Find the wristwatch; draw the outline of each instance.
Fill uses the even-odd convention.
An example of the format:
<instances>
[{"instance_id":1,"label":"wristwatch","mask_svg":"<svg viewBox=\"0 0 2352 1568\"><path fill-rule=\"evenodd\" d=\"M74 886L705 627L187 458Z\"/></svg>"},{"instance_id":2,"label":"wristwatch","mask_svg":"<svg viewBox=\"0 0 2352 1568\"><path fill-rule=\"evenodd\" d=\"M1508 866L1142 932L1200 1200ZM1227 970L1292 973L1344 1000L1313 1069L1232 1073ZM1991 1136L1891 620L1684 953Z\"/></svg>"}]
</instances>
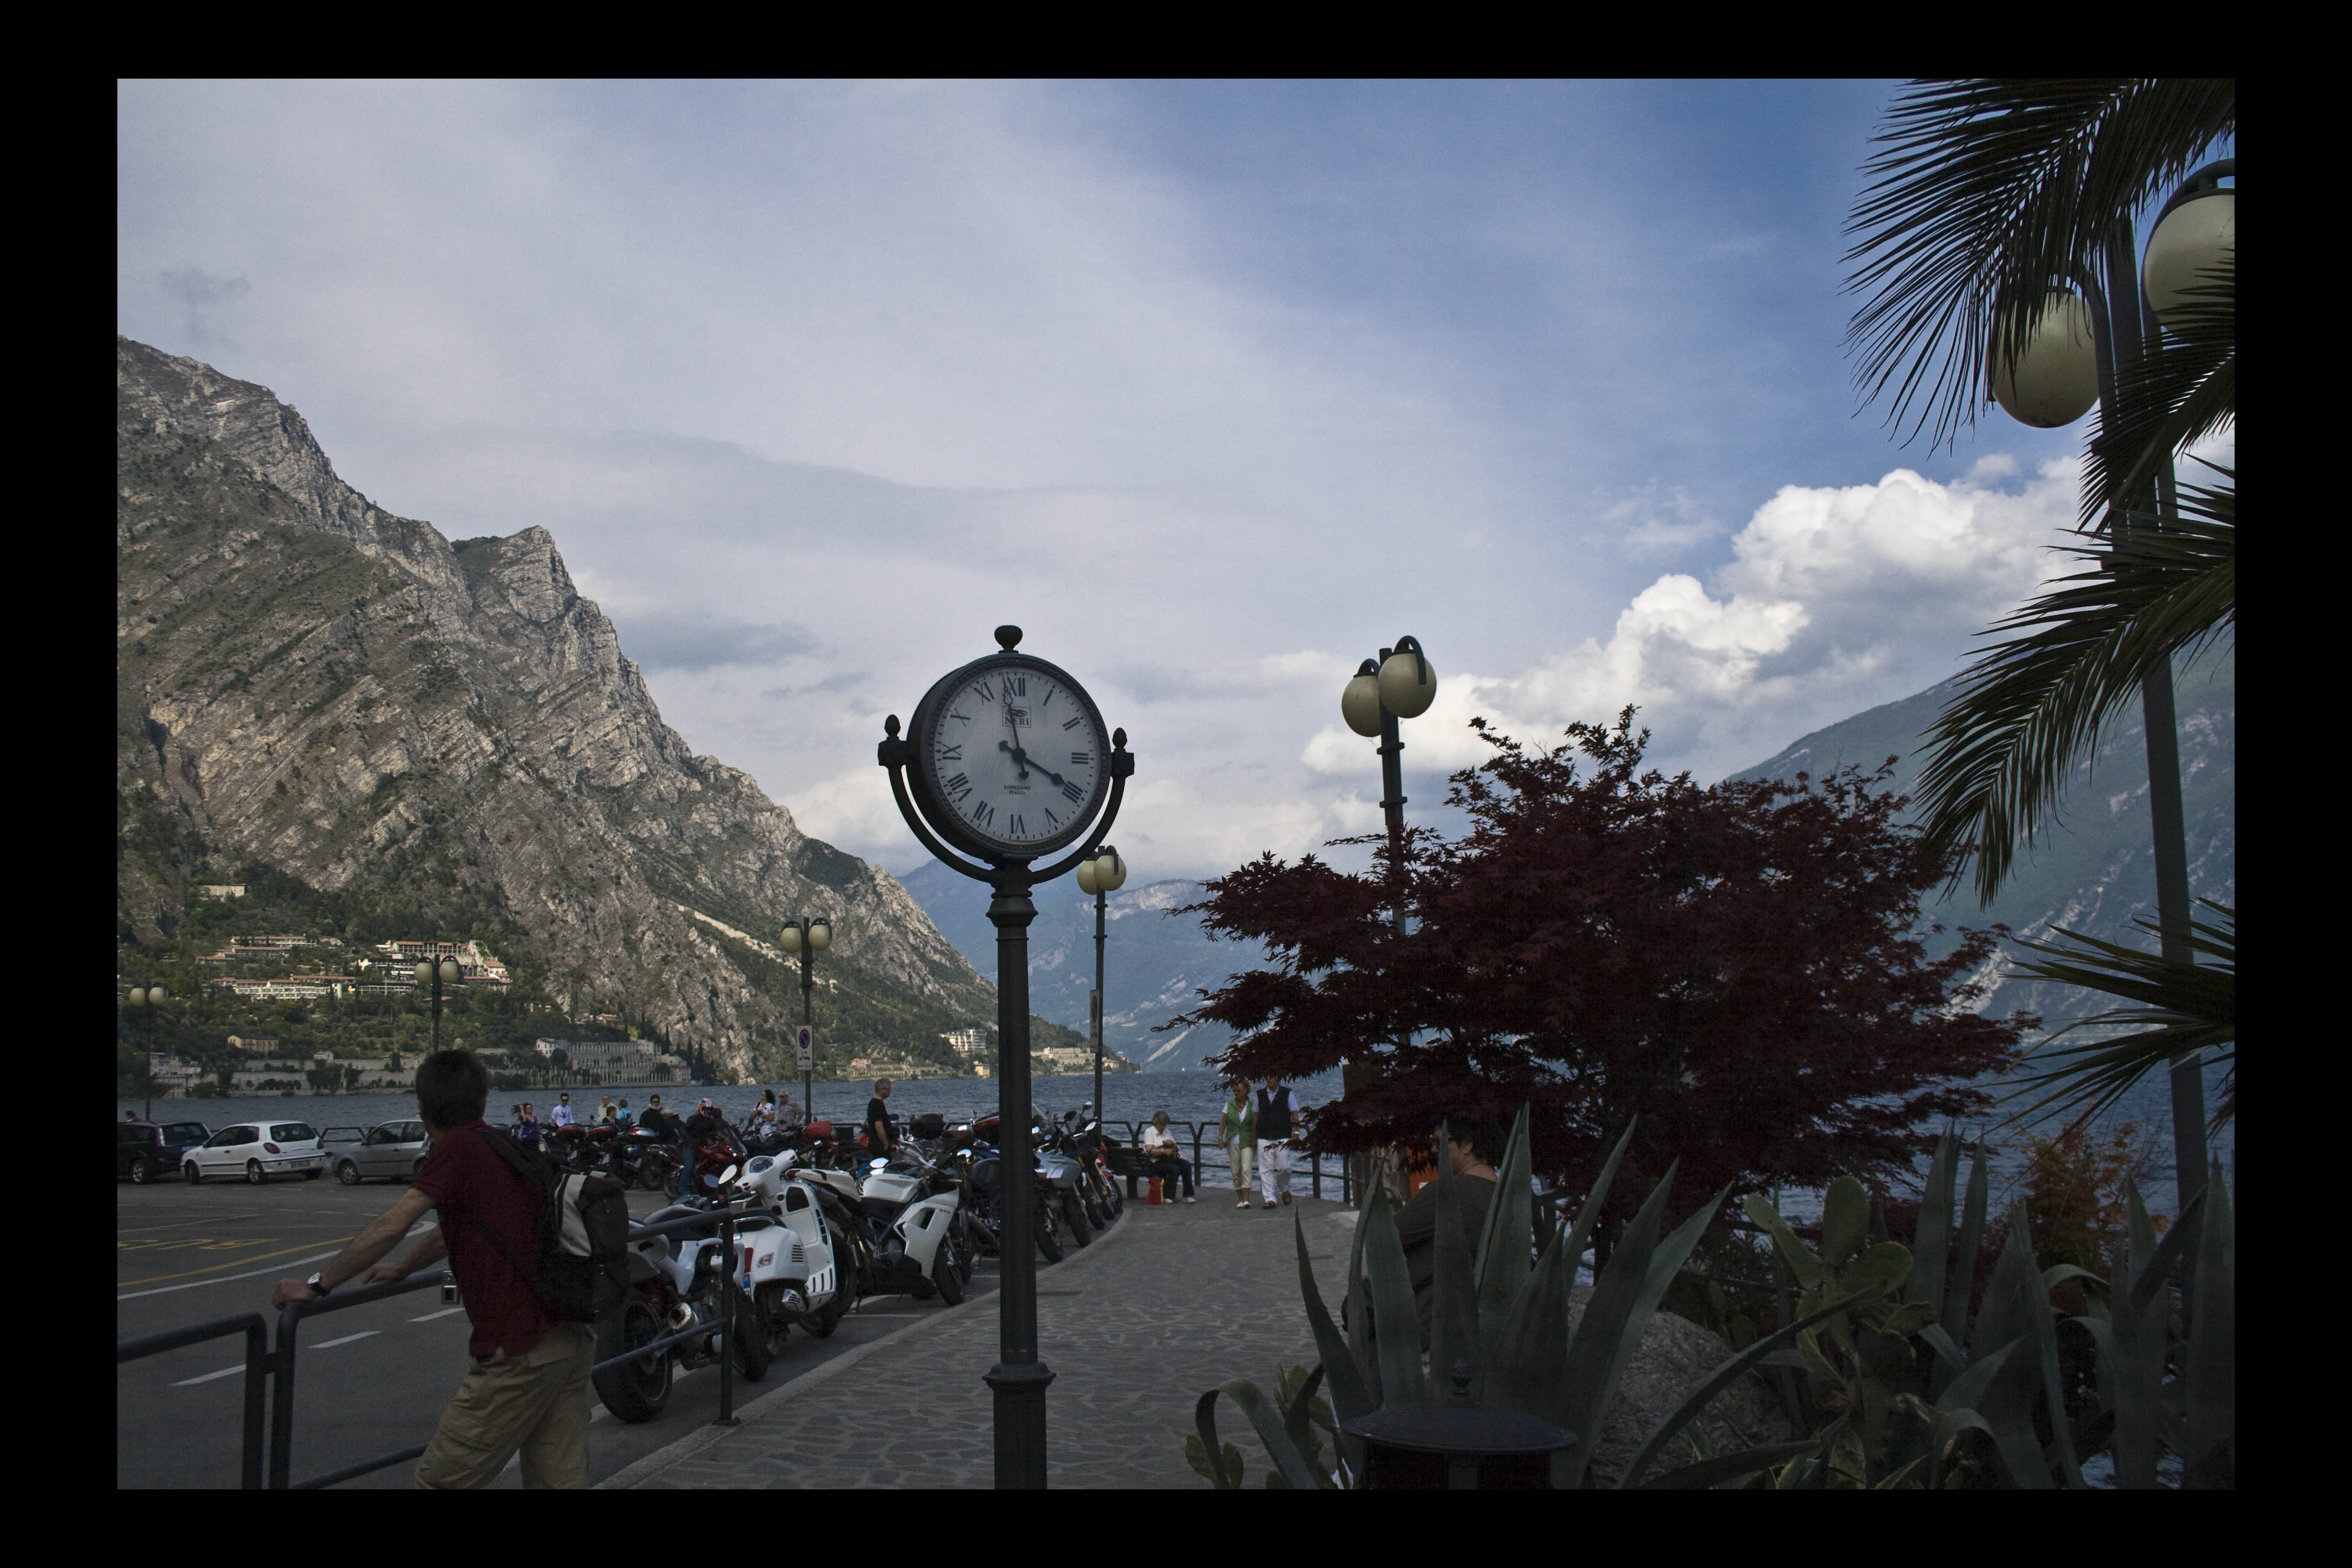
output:
<instances>
[{"instance_id":1,"label":"wristwatch","mask_svg":"<svg viewBox=\"0 0 2352 1568\"><path fill-rule=\"evenodd\" d=\"M322 1298L331 1292L332 1288L324 1283L321 1272L314 1272L305 1282L314 1299Z\"/></svg>"}]
</instances>

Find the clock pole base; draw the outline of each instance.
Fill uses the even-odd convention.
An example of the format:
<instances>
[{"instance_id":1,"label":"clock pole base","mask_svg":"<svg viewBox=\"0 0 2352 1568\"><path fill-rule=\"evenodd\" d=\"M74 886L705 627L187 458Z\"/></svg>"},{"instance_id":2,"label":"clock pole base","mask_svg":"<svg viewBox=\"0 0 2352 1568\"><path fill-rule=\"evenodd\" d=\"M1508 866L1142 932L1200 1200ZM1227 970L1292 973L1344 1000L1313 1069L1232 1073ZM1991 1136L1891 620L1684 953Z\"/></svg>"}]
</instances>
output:
<instances>
[{"instance_id":1,"label":"clock pole base","mask_svg":"<svg viewBox=\"0 0 2352 1568\"><path fill-rule=\"evenodd\" d=\"M1046 1423L1046 1389L1055 1375L1040 1362L1024 1364L995 1364L983 1377L994 1392L994 1486L999 1489L1044 1489L1047 1484Z\"/></svg>"}]
</instances>

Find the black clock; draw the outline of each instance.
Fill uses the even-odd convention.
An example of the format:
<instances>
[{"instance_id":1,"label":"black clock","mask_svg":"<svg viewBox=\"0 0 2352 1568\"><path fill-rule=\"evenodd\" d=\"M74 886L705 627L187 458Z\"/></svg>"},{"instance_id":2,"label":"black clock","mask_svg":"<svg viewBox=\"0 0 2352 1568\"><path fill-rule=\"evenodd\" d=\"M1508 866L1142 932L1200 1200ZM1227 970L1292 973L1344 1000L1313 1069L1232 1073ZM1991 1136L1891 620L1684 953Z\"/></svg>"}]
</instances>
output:
<instances>
[{"instance_id":1,"label":"black clock","mask_svg":"<svg viewBox=\"0 0 2352 1568\"><path fill-rule=\"evenodd\" d=\"M989 860L1034 859L1077 840L1100 812L1111 784L1113 738L1090 694L1064 670L1045 660L1008 648L957 668L934 685L916 708L907 743L907 773L923 816L950 845Z\"/></svg>"}]
</instances>

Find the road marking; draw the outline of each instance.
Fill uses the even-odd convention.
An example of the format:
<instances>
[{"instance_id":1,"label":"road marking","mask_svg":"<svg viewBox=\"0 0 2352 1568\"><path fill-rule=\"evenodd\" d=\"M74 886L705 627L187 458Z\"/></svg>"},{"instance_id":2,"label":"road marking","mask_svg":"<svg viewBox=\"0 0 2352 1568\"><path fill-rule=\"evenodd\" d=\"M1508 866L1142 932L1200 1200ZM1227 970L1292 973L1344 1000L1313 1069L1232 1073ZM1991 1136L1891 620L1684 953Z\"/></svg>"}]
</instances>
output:
<instances>
[{"instance_id":1,"label":"road marking","mask_svg":"<svg viewBox=\"0 0 2352 1568\"><path fill-rule=\"evenodd\" d=\"M464 1311L465 1308L462 1305L449 1308L410 1319L410 1322L427 1322Z\"/></svg>"},{"instance_id":2,"label":"road marking","mask_svg":"<svg viewBox=\"0 0 2352 1568\"><path fill-rule=\"evenodd\" d=\"M263 1269L207 1279L191 1279L188 1283L160 1286L156 1289L119 1293L116 1300L120 1301L207 1285L253 1278L278 1270ZM278 1268L291 1268L302 1263L331 1258L339 1254L338 1248L280 1263ZM244 1258L233 1259L201 1269L187 1271L188 1275L208 1274L217 1269L235 1267L236 1263L275 1255L253 1255ZM165 1279L184 1279L187 1275L165 1275L140 1280L120 1281L117 1286L148 1284ZM412 1228L403 1239L408 1239L436 1227L435 1222L426 1219ZM287 1251L299 1250L291 1247Z\"/></svg>"},{"instance_id":3,"label":"road marking","mask_svg":"<svg viewBox=\"0 0 2352 1568\"><path fill-rule=\"evenodd\" d=\"M120 1301L207 1285L253 1278L279 1271L303 1263L331 1258L341 1251L339 1247L303 1258L285 1260L275 1268L226 1276L216 1279L194 1279L183 1284L162 1286L156 1289L119 1293L116 1300ZM194 1274L208 1274L215 1269L234 1267L236 1263L252 1258L232 1260L213 1266L209 1268L187 1271ZM168 1275L152 1278L160 1279L178 1279L183 1276ZM121 1282L126 1284L147 1284L148 1279Z\"/></svg>"},{"instance_id":4,"label":"road marking","mask_svg":"<svg viewBox=\"0 0 2352 1568\"><path fill-rule=\"evenodd\" d=\"M315 1351L343 1345L378 1334L382 1331L364 1331L332 1340L314 1343L303 1348Z\"/></svg>"},{"instance_id":5,"label":"road marking","mask_svg":"<svg viewBox=\"0 0 2352 1568\"><path fill-rule=\"evenodd\" d=\"M224 1225L260 1216L259 1211L250 1214L227 1215L118 1228L118 1235L133 1234L143 1231L179 1228L197 1225Z\"/></svg>"},{"instance_id":6,"label":"road marking","mask_svg":"<svg viewBox=\"0 0 2352 1568\"><path fill-rule=\"evenodd\" d=\"M204 1384L241 1373L246 1370L242 1363L224 1369L173 1383L171 1386L183 1387Z\"/></svg>"}]
</instances>

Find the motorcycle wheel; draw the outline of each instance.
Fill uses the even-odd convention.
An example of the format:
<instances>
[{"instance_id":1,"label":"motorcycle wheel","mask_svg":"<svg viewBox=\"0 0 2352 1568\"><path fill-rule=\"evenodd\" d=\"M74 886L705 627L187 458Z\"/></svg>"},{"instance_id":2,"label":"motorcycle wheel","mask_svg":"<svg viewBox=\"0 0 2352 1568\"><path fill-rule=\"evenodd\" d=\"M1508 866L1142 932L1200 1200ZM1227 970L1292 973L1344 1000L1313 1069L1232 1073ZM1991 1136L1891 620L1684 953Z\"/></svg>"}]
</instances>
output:
<instances>
[{"instance_id":1,"label":"motorcycle wheel","mask_svg":"<svg viewBox=\"0 0 2352 1568\"><path fill-rule=\"evenodd\" d=\"M1081 1249L1091 1245L1093 1231L1082 1203L1076 1192L1065 1192L1061 1197L1061 1205L1073 1239Z\"/></svg>"},{"instance_id":2,"label":"motorcycle wheel","mask_svg":"<svg viewBox=\"0 0 2352 1568\"><path fill-rule=\"evenodd\" d=\"M1098 1194L1091 1181L1084 1181L1080 1185L1081 1202L1089 1226L1097 1232L1108 1228L1108 1216Z\"/></svg>"},{"instance_id":3,"label":"motorcycle wheel","mask_svg":"<svg viewBox=\"0 0 2352 1568\"><path fill-rule=\"evenodd\" d=\"M593 1373L591 1378L601 1401L617 1420L635 1424L655 1419L666 1405L672 1382L671 1356L667 1349L634 1362L624 1363ZM619 1310L597 1323L597 1357L600 1362L661 1337L664 1326L661 1315L645 1296L633 1293Z\"/></svg>"},{"instance_id":4,"label":"motorcycle wheel","mask_svg":"<svg viewBox=\"0 0 2352 1568\"><path fill-rule=\"evenodd\" d=\"M1037 1247L1047 1263L1057 1263L1063 1259L1065 1251L1058 1231L1057 1217L1058 1205L1040 1203L1034 1223Z\"/></svg>"},{"instance_id":5,"label":"motorcycle wheel","mask_svg":"<svg viewBox=\"0 0 2352 1568\"><path fill-rule=\"evenodd\" d=\"M782 1287L772 1285L761 1287L751 1300L737 1302L739 1320L737 1339L738 1368L748 1382L761 1381L780 1352L789 1327L774 1299Z\"/></svg>"},{"instance_id":6,"label":"motorcycle wheel","mask_svg":"<svg viewBox=\"0 0 2352 1568\"><path fill-rule=\"evenodd\" d=\"M963 1265L961 1259L964 1242L951 1230L942 1240L934 1259L935 1283L939 1296L945 1306L951 1308L961 1305L965 1298Z\"/></svg>"}]
</instances>

